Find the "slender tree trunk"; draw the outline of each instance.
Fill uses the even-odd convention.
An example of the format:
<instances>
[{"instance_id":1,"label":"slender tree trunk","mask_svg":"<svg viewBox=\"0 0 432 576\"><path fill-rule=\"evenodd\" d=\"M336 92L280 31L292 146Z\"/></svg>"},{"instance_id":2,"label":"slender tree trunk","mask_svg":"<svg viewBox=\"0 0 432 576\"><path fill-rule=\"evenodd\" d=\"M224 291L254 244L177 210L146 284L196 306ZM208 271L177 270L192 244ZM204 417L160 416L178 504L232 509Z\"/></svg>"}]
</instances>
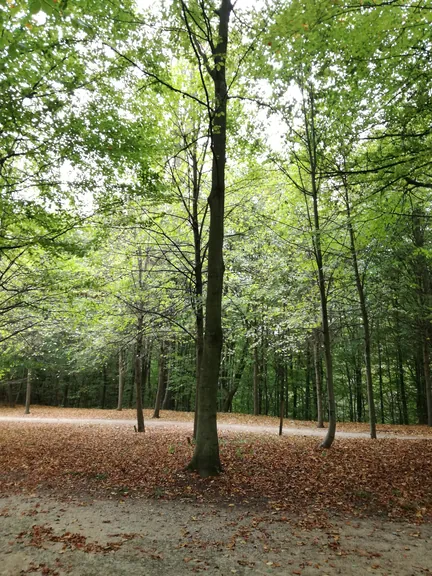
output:
<instances>
[{"instance_id":1,"label":"slender tree trunk","mask_svg":"<svg viewBox=\"0 0 432 576\"><path fill-rule=\"evenodd\" d=\"M366 370L366 382L368 401L369 415L370 433L371 439L376 439L376 416L374 398L372 375L371 346L371 341L369 323L369 317L367 307L363 280L360 273L358 262L355 236L351 218L351 208L348 193L348 184L344 179L345 195L345 201L347 212L347 224L350 240L350 246L353 268L357 291L359 299L363 327L364 347L364 354Z\"/></svg>"},{"instance_id":2,"label":"slender tree trunk","mask_svg":"<svg viewBox=\"0 0 432 576\"><path fill-rule=\"evenodd\" d=\"M201 375L202 364L204 348L204 317L203 294L203 280L202 269L203 265L202 246L202 227L200 224L199 209L200 181L201 176L198 168L197 151L195 146L192 153L192 176L193 196L191 220L194 240L194 268L195 290L195 328L196 332L195 341L195 407L193 437L196 438L198 419L198 401L200 386L199 384Z\"/></svg>"},{"instance_id":3,"label":"slender tree trunk","mask_svg":"<svg viewBox=\"0 0 432 576\"><path fill-rule=\"evenodd\" d=\"M253 376L253 390L254 408L253 412L255 416L260 414L259 389L260 391L260 371L259 360L260 362L258 346L257 343L254 348L254 353Z\"/></svg>"},{"instance_id":4,"label":"slender tree trunk","mask_svg":"<svg viewBox=\"0 0 432 576\"><path fill-rule=\"evenodd\" d=\"M119 352L119 378L118 397L118 401L117 410L120 411L122 410L123 400L124 381L125 377L125 373L124 354L123 350L120 347Z\"/></svg>"},{"instance_id":5,"label":"slender tree trunk","mask_svg":"<svg viewBox=\"0 0 432 576\"><path fill-rule=\"evenodd\" d=\"M30 414L31 393L31 380L32 376L30 367L29 369L28 367L27 374L27 384L26 391L25 410L25 414Z\"/></svg>"},{"instance_id":6,"label":"slender tree trunk","mask_svg":"<svg viewBox=\"0 0 432 576\"><path fill-rule=\"evenodd\" d=\"M312 203L312 216L309 211L308 193L305 189L305 196L310 226L313 233L313 248L317 269L321 311L321 319L324 349L328 403L328 417L329 423L326 436L321 444L322 448L330 448L335 438L336 426L336 405L333 378L333 363L331 345L331 336L328 310L327 283L324 268L322 244L321 238L322 232L320 224L319 207L319 191L320 181L318 171L318 151L315 130L315 119L314 96L312 89L309 89L308 95L309 103L309 110L304 103L303 109L306 133L305 137L309 159Z\"/></svg>"},{"instance_id":7,"label":"slender tree trunk","mask_svg":"<svg viewBox=\"0 0 432 576\"><path fill-rule=\"evenodd\" d=\"M355 368L354 372L355 380L356 400L356 404L357 422L363 422L363 405L362 382L362 376L361 365L358 364L357 359L357 354L355 360Z\"/></svg>"},{"instance_id":8,"label":"slender tree trunk","mask_svg":"<svg viewBox=\"0 0 432 576\"><path fill-rule=\"evenodd\" d=\"M317 428L324 428L323 413L323 405L322 382L322 377L320 361L321 345L319 328L314 331L313 345L314 357L315 383L316 385L316 396L317 418Z\"/></svg>"},{"instance_id":9,"label":"slender tree trunk","mask_svg":"<svg viewBox=\"0 0 432 576\"><path fill-rule=\"evenodd\" d=\"M423 356L424 376L426 392L426 397L428 425L430 428L432 425L432 399L431 380L430 363L429 342L429 338L425 337L423 340Z\"/></svg>"},{"instance_id":10,"label":"slender tree trunk","mask_svg":"<svg viewBox=\"0 0 432 576\"><path fill-rule=\"evenodd\" d=\"M102 368L102 386L101 405L101 409L105 409L106 400L107 382L107 368L105 363Z\"/></svg>"},{"instance_id":11,"label":"slender tree trunk","mask_svg":"<svg viewBox=\"0 0 432 576\"><path fill-rule=\"evenodd\" d=\"M382 358L381 342L378 342L378 359L379 381L379 387L380 403L381 423L384 424L385 422L384 404L383 381Z\"/></svg>"},{"instance_id":12,"label":"slender tree trunk","mask_svg":"<svg viewBox=\"0 0 432 576\"><path fill-rule=\"evenodd\" d=\"M298 394L297 385L294 367L294 360L292 354L291 357L291 364L290 368L291 378L293 393L293 410L292 412L293 420L297 420L297 412Z\"/></svg>"},{"instance_id":13,"label":"slender tree trunk","mask_svg":"<svg viewBox=\"0 0 432 576\"><path fill-rule=\"evenodd\" d=\"M246 364L246 360L248 345L247 339L245 339L240 358L239 362L235 370L234 374L234 378L233 387L229 390L227 392L223 407L223 412L230 412L232 409L232 402L235 395L239 387L240 383Z\"/></svg>"},{"instance_id":14,"label":"slender tree trunk","mask_svg":"<svg viewBox=\"0 0 432 576\"><path fill-rule=\"evenodd\" d=\"M69 383L70 385L69 378L70 378L69 375L65 375L65 379L63 393L63 400L62 405L63 403L63 407L68 407L69 401L68 397L69 389Z\"/></svg>"},{"instance_id":15,"label":"slender tree trunk","mask_svg":"<svg viewBox=\"0 0 432 576\"><path fill-rule=\"evenodd\" d=\"M306 369L305 392L305 420L307 421L311 420L310 405L310 383L311 379L310 354L310 347L308 342L306 352Z\"/></svg>"},{"instance_id":16,"label":"slender tree trunk","mask_svg":"<svg viewBox=\"0 0 432 576\"><path fill-rule=\"evenodd\" d=\"M137 318L136 344L135 353L135 387L136 399L137 421L137 431L141 433L145 431L143 407L142 384L142 367L143 351L144 347L143 342L143 336L144 318L142 310L142 300L140 300ZM143 288L143 266L141 249L139 249L137 254L138 266L138 285L141 292Z\"/></svg>"},{"instance_id":17,"label":"slender tree trunk","mask_svg":"<svg viewBox=\"0 0 432 576\"><path fill-rule=\"evenodd\" d=\"M135 370L134 374L135 380L136 407L137 413L137 432L145 432L144 422L144 418L142 396L142 364L143 342L143 336L142 332L143 328L143 321L142 314L138 314L137 331L135 355Z\"/></svg>"},{"instance_id":18,"label":"slender tree trunk","mask_svg":"<svg viewBox=\"0 0 432 576\"><path fill-rule=\"evenodd\" d=\"M208 251L208 274L205 321L204 347L198 395L198 412L196 442L194 453L188 468L197 470L201 476L217 475L221 470L217 429L217 399L219 372L223 337L222 330L222 298L224 269L223 252L224 230L225 182L227 110L226 60L228 45L228 27L232 5L230 0L222 0L217 15L219 19L218 41L213 51L213 59L212 78L214 83L215 109L211 122L212 178L211 192L209 197L210 217Z\"/></svg>"},{"instance_id":19,"label":"slender tree trunk","mask_svg":"<svg viewBox=\"0 0 432 576\"><path fill-rule=\"evenodd\" d=\"M133 408L134 391L135 383L135 350L133 350L132 353L132 358L130 374L130 386L129 393L128 406L130 409Z\"/></svg>"},{"instance_id":20,"label":"slender tree trunk","mask_svg":"<svg viewBox=\"0 0 432 576\"><path fill-rule=\"evenodd\" d=\"M167 371L166 370L166 345L164 340L162 340L160 350L158 366L158 386L155 403L153 418L160 418L160 410L165 391Z\"/></svg>"},{"instance_id":21,"label":"slender tree trunk","mask_svg":"<svg viewBox=\"0 0 432 576\"><path fill-rule=\"evenodd\" d=\"M149 343L147 339L143 338L142 351L142 372L141 376L142 390L142 401L144 407L146 386L148 385L149 372L150 368L150 347Z\"/></svg>"},{"instance_id":22,"label":"slender tree trunk","mask_svg":"<svg viewBox=\"0 0 432 576\"><path fill-rule=\"evenodd\" d=\"M403 405L402 406L402 423L408 425L409 421L406 392L405 383L404 367L403 366L402 352L399 334L397 337L397 351L398 373L400 399L399 404Z\"/></svg>"},{"instance_id":23,"label":"slender tree trunk","mask_svg":"<svg viewBox=\"0 0 432 576\"><path fill-rule=\"evenodd\" d=\"M420 315L419 322L421 327L422 345L423 369L424 376L428 426L432 426L432 389L430 365L430 321L429 317L430 313L430 282L428 262L424 255L425 235L425 228L424 224L425 216L423 209L417 207L413 209L412 218L413 236L414 244L419 251L414 260L414 266L418 285L419 309Z\"/></svg>"}]
</instances>

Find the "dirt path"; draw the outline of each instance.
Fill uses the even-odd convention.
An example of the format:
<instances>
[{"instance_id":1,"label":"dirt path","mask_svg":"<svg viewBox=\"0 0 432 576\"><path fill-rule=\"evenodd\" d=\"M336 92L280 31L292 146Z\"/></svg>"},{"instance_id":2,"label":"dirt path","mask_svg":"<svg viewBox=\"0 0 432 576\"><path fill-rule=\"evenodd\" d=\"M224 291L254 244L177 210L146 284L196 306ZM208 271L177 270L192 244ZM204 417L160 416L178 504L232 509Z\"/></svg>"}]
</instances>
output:
<instances>
[{"instance_id":1,"label":"dirt path","mask_svg":"<svg viewBox=\"0 0 432 576\"><path fill-rule=\"evenodd\" d=\"M0 416L0 422L13 422L26 423L30 422L51 424L84 425L92 424L116 426L133 426L135 421L128 419L79 418L73 418L61 417L63 418L33 416L31 414L27 416ZM278 434L278 428L264 425L240 424L233 424L222 422L218 422L218 429L222 431L227 431L243 433L264 434ZM193 422L187 422L168 420L164 419L160 420L146 419L145 425L151 428L178 428L184 430L190 430L192 434ZM326 429L311 428L300 428L286 427L283 431L284 435L308 436L317 437L324 437L326 433ZM432 436L429 437L413 435L406 435L381 432L377 434L379 438L389 438L405 440L432 439ZM337 436L341 438L369 438L368 433L337 431Z\"/></svg>"},{"instance_id":2,"label":"dirt path","mask_svg":"<svg viewBox=\"0 0 432 576\"><path fill-rule=\"evenodd\" d=\"M432 526L391 523L380 521L339 518L320 527L308 526L307 519L287 519L280 513L217 505L204 506L191 503L141 500L125 501L68 502L46 498L18 496L0 499L0 575L7 576L29 573L51 575L94 576L94 574L140 576L185 575L204 571L210 575L252 574L295 575L328 575L341 574L347 576L371 573L390 576L432 574Z\"/></svg>"}]
</instances>

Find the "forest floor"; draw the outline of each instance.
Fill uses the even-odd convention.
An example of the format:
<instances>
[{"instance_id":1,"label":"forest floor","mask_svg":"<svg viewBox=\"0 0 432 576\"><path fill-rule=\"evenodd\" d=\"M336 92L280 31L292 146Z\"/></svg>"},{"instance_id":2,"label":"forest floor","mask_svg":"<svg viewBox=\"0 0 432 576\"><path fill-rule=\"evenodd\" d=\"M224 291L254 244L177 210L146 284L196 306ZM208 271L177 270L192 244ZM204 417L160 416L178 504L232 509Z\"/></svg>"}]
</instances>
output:
<instances>
[{"instance_id":1,"label":"forest floor","mask_svg":"<svg viewBox=\"0 0 432 576\"><path fill-rule=\"evenodd\" d=\"M23 406L9 408L0 406L0 421L23 421L28 420L45 423L82 424L102 423L118 425L124 424L133 425L136 421L136 409L124 409L120 412L116 410L61 408L46 406L31 406L31 415L23 416ZM218 426L220 430L236 432L265 433L278 433L279 427L279 418L270 416L255 416L247 414L229 413L218 413ZM152 419L153 410L144 410L145 424L149 426L175 427L193 431L194 412L160 411L160 419ZM386 424L377 424L377 432L380 437L393 437L403 439L428 437L432 438L432 428L427 426L415 425L410 426ZM317 429L316 422L288 419L284 419L284 434L311 436L322 436L326 435L326 429ZM337 433L346 438L361 438L369 436L369 425L365 423L338 422Z\"/></svg>"},{"instance_id":2,"label":"forest floor","mask_svg":"<svg viewBox=\"0 0 432 576\"><path fill-rule=\"evenodd\" d=\"M190 439L191 415L162 412L161 425L148 426L145 434L135 434L132 425L117 424L119 413L114 411L32 408L33 414L24 421L5 419L22 416L22 407L14 410L0 408L0 574L10 576L30 573L50 575L124 574L179 575L204 571L210 574L345 574L416 575L432 573L432 438L427 427L385 427L386 436L374 441L365 437L366 425L340 426L344 431L363 435L355 438L338 436L331 450L318 449L317 437L289 435L277 436L277 419L236 415L221 415L221 424L269 428L274 434L220 428L220 449L224 472L220 477L203 479L184 469L194 450ZM304 431L314 425L288 421L287 426ZM134 412L124 411L121 419L132 424ZM40 418L61 419L43 423ZM60 420L65 416L75 422ZM103 422L112 419L110 427Z\"/></svg>"}]
</instances>

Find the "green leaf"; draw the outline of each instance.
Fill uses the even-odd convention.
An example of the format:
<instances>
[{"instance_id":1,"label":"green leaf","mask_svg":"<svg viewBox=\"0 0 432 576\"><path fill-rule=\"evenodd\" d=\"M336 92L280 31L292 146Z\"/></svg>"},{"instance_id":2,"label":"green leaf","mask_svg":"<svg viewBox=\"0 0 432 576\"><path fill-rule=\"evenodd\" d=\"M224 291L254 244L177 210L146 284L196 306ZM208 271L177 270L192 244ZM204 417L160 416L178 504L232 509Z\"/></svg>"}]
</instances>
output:
<instances>
[{"instance_id":1,"label":"green leaf","mask_svg":"<svg viewBox=\"0 0 432 576\"><path fill-rule=\"evenodd\" d=\"M43 12L44 12L48 15L52 15L55 11L56 8L54 4L53 0L42 0L41 8Z\"/></svg>"},{"instance_id":2,"label":"green leaf","mask_svg":"<svg viewBox=\"0 0 432 576\"><path fill-rule=\"evenodd\" d=\"M28 6L31 14L35 14L39 12L41 9L41 1L39 0L29 0Z\"/></svg>"}]
</instances>

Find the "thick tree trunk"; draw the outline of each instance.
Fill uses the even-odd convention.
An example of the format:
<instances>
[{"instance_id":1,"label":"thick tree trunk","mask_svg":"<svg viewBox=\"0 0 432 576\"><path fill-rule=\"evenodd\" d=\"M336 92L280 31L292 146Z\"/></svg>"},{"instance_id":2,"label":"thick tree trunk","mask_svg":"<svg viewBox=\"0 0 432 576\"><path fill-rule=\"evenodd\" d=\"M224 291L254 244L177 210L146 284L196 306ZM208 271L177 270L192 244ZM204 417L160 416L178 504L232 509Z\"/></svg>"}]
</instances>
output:
<instances>
[{"instance_id":1,"label":"thick tree trunk","mask_svg":"<svg viewBox=\"0 0 432 576\"><path fill-rule=\"evenodd\" d=\"M124 354L122 349L119 349L119 378L118 397L118 401L117 410L120 411L122 410L123 400L124 381L125 377L125 371Z\"/></svg>"},{"instance_id":2,"label":"thick tree trunk","mask_svg":"<svg viewBox=\"0 0 432 576\"><path fill-rule=\"evenodd\" d=\"M219 372L223 337L222 330L222 299L224 268L223 255L225 190L226 141L227 113L226 59L228 44L228 26L232 5L230 0L223 0L217 13L219 20L218 41L213 50L213 61L212 78L214 83L215 103L210 129L211 133L212 165L212 184L209 198L210 216L208 251L208 275L205 320L204 348L198 394L198 411L196 441L194 453L188 468L198 471L201 476L217 475L221 470L217 429L217 399Z\"/></svg>"},{"instance_id":3,"label":"thick tree trunk","mask_svg":"<svg viewBox=\"0 0 432 576\"><path fill-rule=\"evenodd\" d=\"M158 387L156 396L154 412L152 418L160 418L160 410L165 392L167 372L166 367L166 344L162 339L160 350L158 365Z\"/></svg>"},{"instance_id":4,"label":"thick tree trunk","mask_svg":"<svg viewBox=\"0 0 432 576\"><path fill-rule=\"evenodd\" d=\"M32 373L31 375L31 371L30 367L27 371L27 384L26 391L25 410L25 414L30 414L31 393L31 381Z\"/></svg>"}]
</instances>

